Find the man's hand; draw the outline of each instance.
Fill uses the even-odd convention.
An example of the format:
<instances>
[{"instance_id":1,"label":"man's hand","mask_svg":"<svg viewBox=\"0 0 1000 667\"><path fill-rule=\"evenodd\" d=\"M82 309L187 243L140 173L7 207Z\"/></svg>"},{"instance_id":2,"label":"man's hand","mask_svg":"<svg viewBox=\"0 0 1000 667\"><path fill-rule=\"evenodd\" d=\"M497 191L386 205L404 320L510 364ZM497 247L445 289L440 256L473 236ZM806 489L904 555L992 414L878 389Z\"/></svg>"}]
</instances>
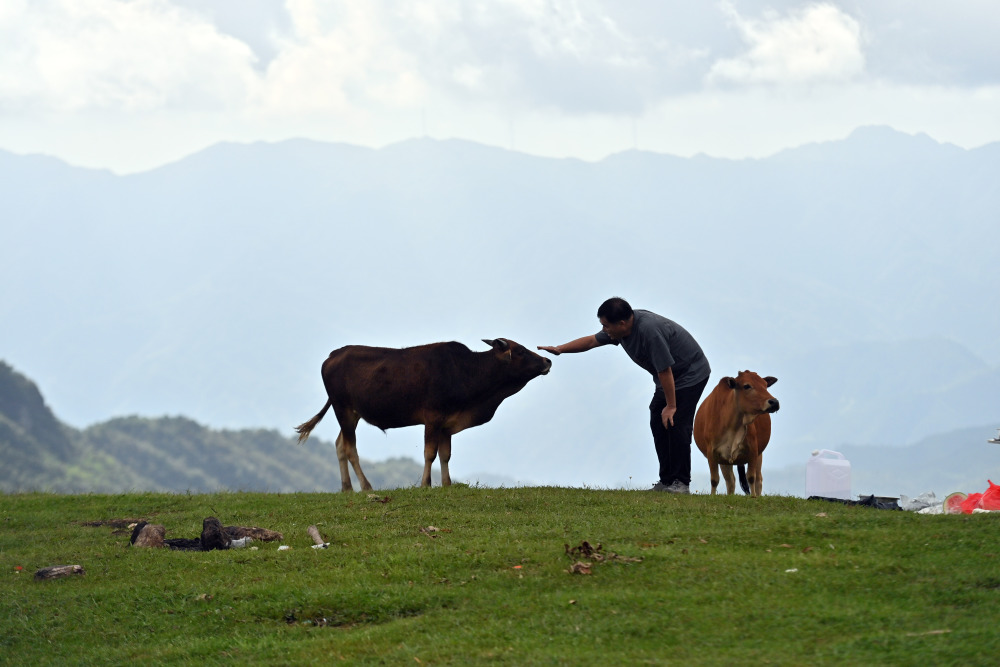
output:
<instances>
[{"instance_id":1,"label":"man's hand","mask_svg":"<svg viewBox=\"0 0 1000 667\"><path fill-rule=\"evenodd\" d=\"M548 352L552 354L557 356L562 353L558 350L558 346L537 346L537 349L543 351Z\"/></svg>"},{"instance_id":2,"label":"man's hand","mask_svg":"<svg viewBox=\"0 0 1000 667\"><path fill-rule=\"evenodd\" d=\"M668 406L662 410L661 415L662 422L665 428L669 428L674 425L673 418L676 412L676 407Z\"/></svg>"}]
</instances>

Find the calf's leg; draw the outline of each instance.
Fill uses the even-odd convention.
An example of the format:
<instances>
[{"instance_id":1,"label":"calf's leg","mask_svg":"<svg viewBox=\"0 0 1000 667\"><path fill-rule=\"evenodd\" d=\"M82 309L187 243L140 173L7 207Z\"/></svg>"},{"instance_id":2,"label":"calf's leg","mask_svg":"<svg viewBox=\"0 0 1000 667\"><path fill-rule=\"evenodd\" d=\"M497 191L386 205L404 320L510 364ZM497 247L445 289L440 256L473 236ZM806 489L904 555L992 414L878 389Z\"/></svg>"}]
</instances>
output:
<instances>
[{"instance_id":1,"label":"calf's leg","mask_svg":"<svg viewBox=\"0 0 1000 667\"><path fill-rule=\"evenodd\" d=\"M756 497L759 493L759 473L755 467L754 463L752 462L746 466L746 478L749 489L749 493L750 497Z\"/></svg>"},{"instance_id":2,"label":"calf's leg","mask_svg":"<svg viewBox=\"0 0 1000 667\"><path fill-rule=\"evenodd\" d=\"M711 486L711 495L716 495L720 479L719 470L719 465L711 451L708 455L708 459L710 472Z\"/></svg>"},{"instance_id":3,"label":"calf's leg","mask_svg":"<svg viewBox=\"0 0 1000 667\"><path fill-rule=\"evenodd\" d=\"M756 497L762 496L762 454L758 454L750 467L755 471L755 477L751 483L751 487Z\"/></svg>"},{"instance_id":4,"label":"calf's leg","mask_svg":"<svg viewBox=\"0 0 1000 667\"><path fill-rule=\"evenodd\" d=\"M735 478L733 472L733 466L730 464L721 464L722 474L725 480L727 489L727 495L735 495Z\"/></svg>"}]
</instances>

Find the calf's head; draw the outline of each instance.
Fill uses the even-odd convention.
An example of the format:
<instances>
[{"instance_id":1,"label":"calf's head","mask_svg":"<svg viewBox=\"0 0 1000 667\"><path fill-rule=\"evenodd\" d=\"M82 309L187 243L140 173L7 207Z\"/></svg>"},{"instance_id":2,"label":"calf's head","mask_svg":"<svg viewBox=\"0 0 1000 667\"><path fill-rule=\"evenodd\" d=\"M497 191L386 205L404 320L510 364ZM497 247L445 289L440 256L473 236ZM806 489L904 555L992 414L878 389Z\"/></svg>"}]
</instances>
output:
<instances>
[{"instance_id":1,"label":"calf's head","mask_svg":"<svg viewBox=\"0 0 1000 667\"><path fill-rule=\"evenodd\" d=\"M492 340L483 338L483 342L491 346L496 357L507 369L508 374L526 382L538 376L547 374L551 368L551 360L533 352L512 340L500 338Z\"/></svg>"},{"instance_id":2,"label":"calf's head","mask_svg":"<svg viewBox=\"0 0 1000 667\"><path fill-rule=\"evenodd\" d=\"M779 408L779 401L769 393L768 388L777 382L776 378L769 376L762 378L755 372L746 370L739 373L735 378L727 377L722 379L730 389L734 390L740 412L750 415L756 415L776 412Z\"/></svg>"}]
</instances>

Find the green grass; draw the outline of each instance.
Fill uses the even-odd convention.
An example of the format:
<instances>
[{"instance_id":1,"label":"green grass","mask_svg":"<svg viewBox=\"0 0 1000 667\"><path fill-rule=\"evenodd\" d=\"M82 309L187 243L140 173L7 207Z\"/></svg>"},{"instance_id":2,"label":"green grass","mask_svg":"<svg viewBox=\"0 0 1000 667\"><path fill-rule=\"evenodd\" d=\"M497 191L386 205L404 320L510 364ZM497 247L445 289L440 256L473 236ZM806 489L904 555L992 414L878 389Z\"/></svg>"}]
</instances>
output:
<instances>
[{"instance_id":1,"label":"green grass","mask_svg":"<svg viewBox=\"0 0 1000 667\"><path fill-rule=\"evenodd\" d=\"M680 497L641 491L540 488L495 489L458 487L378 491L380 502L366 494L57 495L33 494L0 496L0 664L229 663L280 665L345 662L352 664L776 664L987 665L1000 653L1000 515L925 516L782 497ZM283 532L291 550L278 552L276 543L256 543L257 550L190 552L131 548L128 533L85 523L139 518L166 526L168 537L196 537L206 516L217 516L225 525L255 525ZM591 561L591 574L570 574L575 559L565 552L585 541L624 558ZM39 567L82 564L87 574L38 583L32 576ZM333 546L315 551L305 529L315 523Z\"/></svg>"}]
</instances>

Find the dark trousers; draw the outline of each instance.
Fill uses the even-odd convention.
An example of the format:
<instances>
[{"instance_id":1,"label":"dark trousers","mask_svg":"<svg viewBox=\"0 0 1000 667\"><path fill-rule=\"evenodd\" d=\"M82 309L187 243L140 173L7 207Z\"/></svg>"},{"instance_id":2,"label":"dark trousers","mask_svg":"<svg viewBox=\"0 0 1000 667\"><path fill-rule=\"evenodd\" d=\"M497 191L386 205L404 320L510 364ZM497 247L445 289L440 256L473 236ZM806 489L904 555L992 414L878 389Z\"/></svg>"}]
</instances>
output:
<instances>
[{"instance_id":1,"label":"dark trousers","mask_svg":"<svg viewBox=\"0 0 1000 667\"><path fill-rule=\"evenodd\" d=\"M661 389L656 391L650 404L650 426L659 463L659 482L666 485L679 481L689 485L691 481L691 446L693 431L693 423L698 403L708 381L707 379L693 386L675 390L677 409L673 419L673 426L665 428L662 421L662 411L666 406L666 399Z\"/></svg>"}]
</instances>

